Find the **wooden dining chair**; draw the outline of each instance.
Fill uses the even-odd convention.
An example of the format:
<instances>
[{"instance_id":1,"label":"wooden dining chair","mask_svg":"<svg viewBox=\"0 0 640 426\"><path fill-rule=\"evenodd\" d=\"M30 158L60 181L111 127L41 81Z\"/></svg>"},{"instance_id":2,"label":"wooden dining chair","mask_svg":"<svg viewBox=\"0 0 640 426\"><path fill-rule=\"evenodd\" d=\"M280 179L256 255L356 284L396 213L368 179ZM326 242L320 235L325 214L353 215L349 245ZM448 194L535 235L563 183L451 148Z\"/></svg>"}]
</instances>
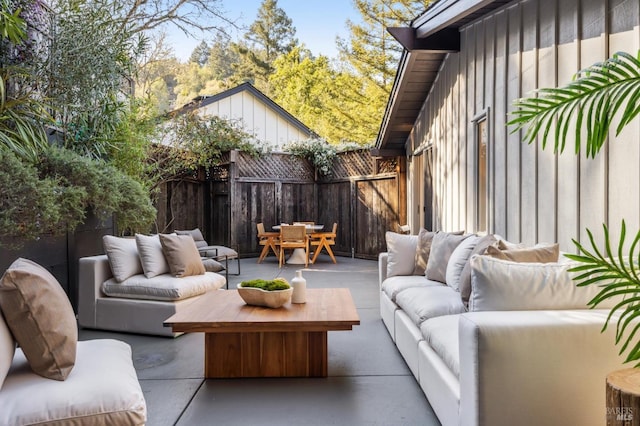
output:
<instances>
[{"instance_id":1,"label":"wooden dining chair","mask_svg":"<svg viewBox=\"0 0 640 426\"><path fill-rule=\"evenodd\" d=\"M279 238L280 234L279 232L266 232L265 228L263 223L257 223L257 236L259 240L259 245L263 246L262 250L257 263L261 263L268 254L270 250L273 251L274 255L279 259L279 248L280 242Z\"/></svg>"},{"instance_id":2,"label":"wooden dining chair","mask_svg":"<svg viewBox=\"0 0 640 426\"><path fill-rule=\"evenodd\" d=\"M309 238L307 234L305 225L291 225L287 226L281 226L280 232L279 268L283 266L284 260L285 249L292 249L301 248L305 250L305 267L307 267L309 262Z\"/></svg>"},{"instance_id":3,"label":"wooden dining chair","mask_svg":"<svg viewBox=\"0 0 640 426\"><path fill-rule=\"evenodd\" d=\"M335 257L331 248L332 245L335 245L335 240L337 233L337 223L334 223L331 232L324 232L312 233L311 236L310 244L313 249L314 246L314 254L311 263L314 264L323 248L325 249L331 258L334 264L337 263Z\"/></svg>"}]
</instances>

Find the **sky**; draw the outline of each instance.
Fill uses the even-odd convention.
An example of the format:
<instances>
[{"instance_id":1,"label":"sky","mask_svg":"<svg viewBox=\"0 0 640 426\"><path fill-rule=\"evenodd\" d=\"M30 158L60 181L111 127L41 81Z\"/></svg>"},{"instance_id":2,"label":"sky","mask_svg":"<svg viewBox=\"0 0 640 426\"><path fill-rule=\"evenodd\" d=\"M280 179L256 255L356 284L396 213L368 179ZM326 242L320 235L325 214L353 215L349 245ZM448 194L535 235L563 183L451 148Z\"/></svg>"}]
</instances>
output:
<instances>
[{"instance_id":1,"label":"sky","mask_svg":"<svg viewBox=\"0 0 640 426\"><path fill-rule=\"evenodd\" d=\"M351 0L278 0L278 7L282 8L290 19L292 19L298 41L303 44L315 55L325 55L332 58L337 57L336 36L347 38L348 32L346 25L347 18L357 23L360 19L360 15L353 7ZM238 25L248 27L255 19L262 0L222 0L222 7L230 20L236 21ZM167 28L168 43L173 47L176 56L181 62L186 62L194 48L201 42L201 38L187 38L181 31L174 28ZM242 38L244 30L237 34L237 38Z\"/></svg>"}]
</instances>

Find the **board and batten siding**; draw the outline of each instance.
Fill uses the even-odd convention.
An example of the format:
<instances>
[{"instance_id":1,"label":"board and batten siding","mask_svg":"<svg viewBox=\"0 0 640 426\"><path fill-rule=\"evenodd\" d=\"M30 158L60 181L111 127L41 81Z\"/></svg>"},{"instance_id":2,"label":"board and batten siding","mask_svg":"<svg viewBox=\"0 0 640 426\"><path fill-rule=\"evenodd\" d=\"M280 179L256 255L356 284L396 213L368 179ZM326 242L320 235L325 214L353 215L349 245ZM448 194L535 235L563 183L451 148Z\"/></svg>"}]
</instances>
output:
<instances>
[{"instance_id":1,"label":"board and batten siding","mask_svg":"<svg viewBox=\"0 0 640 426\"><path fill-rule=\"evenodd\" d=\"M488 146L488 230L512 241L533 244L539 242L559 242L562 250L574 251L573 238L587 242L587 227L600 239L603 223L608 224L614 240L618 237L622 218L633 233L640 228L640 119L633 122L617 137L611 131L606 148L594 159L574 155L572 131L563 154L555 154L551 146L543 150L540 142L530 145L522 144L522 134L506 126L515 99L529 95L538 87L554 87L567 83L578 70L605 59L619 51L625 51L635 55L640 48L640 0L528 0L515 2L461 28L461 52L447 55L408 140L408 151L412 152L420 147L430 146L433 163L432 229L476 231L476 125L473 118L486 113L489 131ZM421 176L412 175L414 191L420 190L416 182ZM425 155L411 159L413 163L424 160ZM424 167L413 166L411 171L422 171ZM420 197L414 195L408 199L417 202Z\"/></svg>"},{"instance_id":2,"label":"board and batten siding","mask_svg":"<svg viewBox=\"0 0 640 426\"><path fill-rule=\"evenodd\" d=\"M241 121L244 129L261 141L265 142L275 150L279 150L288 143L307 139L308 135L290 123L261 100L248 91L241 91L200 108L198 112L203 116L215 115L222 118Z\"/></svg>"}]
</instances>

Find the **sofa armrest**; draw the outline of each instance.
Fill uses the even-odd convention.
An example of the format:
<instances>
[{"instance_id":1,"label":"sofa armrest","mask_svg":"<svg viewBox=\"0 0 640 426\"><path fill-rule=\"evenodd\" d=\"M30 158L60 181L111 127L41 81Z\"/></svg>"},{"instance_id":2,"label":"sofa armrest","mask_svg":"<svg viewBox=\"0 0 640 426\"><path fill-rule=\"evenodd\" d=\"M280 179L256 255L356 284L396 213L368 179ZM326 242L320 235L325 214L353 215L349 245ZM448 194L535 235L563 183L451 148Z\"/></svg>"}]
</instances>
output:
<instances>
[{"instance_id":1,"label":"sofa armrest","mask_svg":"<svg viewBox=\"0 0 640 426\"><path fill-rule=\"evenodd\" d=\"M460 425L527 425L560 424L599 425L605 421L605 382L607 374L622 367L623 360L614 344L615 324L611 324L605 333L600 333L609 311L595 310L533 311L475 312L463 314L459 321L460 365Z\"/></svg>"},{"instance_id":2,"label":"sofa armrest","mask_svg":"<svg viewBox=\"0 0 640 426\"><path fill-rule=\"evenodd\" d=\"M78 321L80 326L92 328L96 326L96 300L103 295L101 289L102 283L113 277L108 260L106 255L101 255L97 256L79 258L78 304Z\"/></svg>"},{"instance_id":3,"label":"sofa armrest","mask_svg":"<svg viewBox=\"0 0 640 426\"><path fill-rule=\"evenodd\" d=\"M378 263L379 281L379 285L380 291L382 288L382 284L387 277L387 273L388 253L386 252L380 252L378 258Z\"/></svg>"}]
</instances>

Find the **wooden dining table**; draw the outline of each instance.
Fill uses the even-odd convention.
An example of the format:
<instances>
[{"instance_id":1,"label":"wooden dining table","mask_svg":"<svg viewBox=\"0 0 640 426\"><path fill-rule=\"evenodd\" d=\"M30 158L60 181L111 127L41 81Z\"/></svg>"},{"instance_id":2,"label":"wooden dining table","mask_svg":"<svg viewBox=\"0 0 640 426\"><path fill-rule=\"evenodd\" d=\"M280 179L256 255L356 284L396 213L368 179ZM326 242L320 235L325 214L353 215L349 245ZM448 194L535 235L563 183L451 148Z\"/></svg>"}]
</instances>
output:
<instances>
[{"instance_id":1,"label":"wooden dining table","mask_svg":"<svg viewBox=\"0 0 640 426\"><path fill-rule=\"evenodd\" d=\"M305 250L301 248L295 248L292 253L290 257L286 261L287 264L305 264ZM324 224L305 224L307 234L320 231L324 228ZM281 229L281 226L291 226L288 224L283 224L279 225L274 225L271 229L278 231ZM295 223L292 225L296 225Z\"/></svg>"}]
</instances>

